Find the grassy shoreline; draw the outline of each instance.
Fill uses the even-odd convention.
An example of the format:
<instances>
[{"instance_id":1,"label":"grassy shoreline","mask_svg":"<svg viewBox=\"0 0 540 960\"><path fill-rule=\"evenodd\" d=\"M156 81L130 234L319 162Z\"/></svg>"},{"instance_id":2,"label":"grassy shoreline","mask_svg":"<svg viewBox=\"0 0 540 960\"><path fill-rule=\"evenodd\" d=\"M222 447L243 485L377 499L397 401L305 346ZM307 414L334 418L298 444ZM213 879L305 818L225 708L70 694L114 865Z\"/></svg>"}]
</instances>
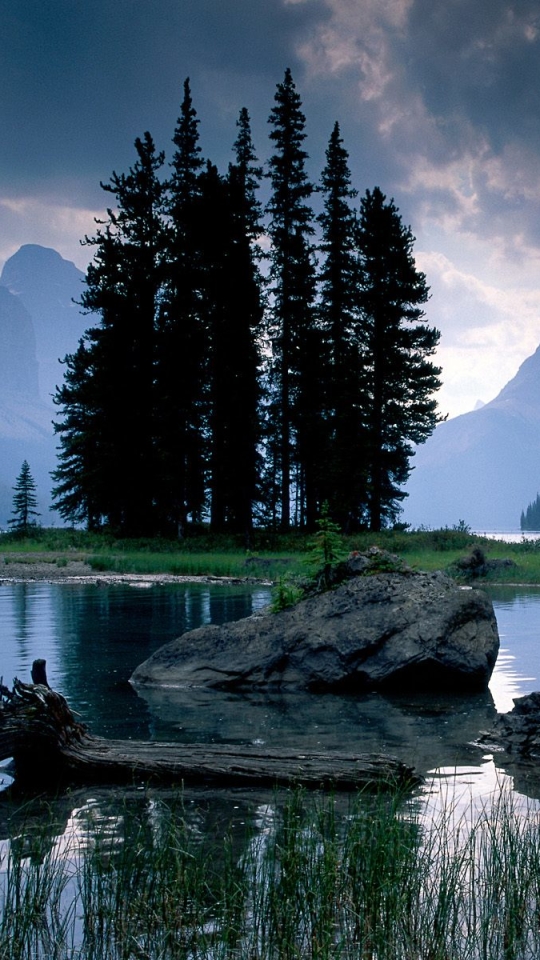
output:
<instances>
[{"instance_id":1,"label":"grassy shoreline","mask_svg":"<svg viewBox=\"0 0 540 960\"><path fill-rule=\"evenodd\" d=\"M57 574L76 564L84 564L90 573L144 574L186 576L206 576L263 579L275 581L287 573L293 576L305 574L311 537L294 532L283 536L258 530L252 536L249 551L240 538L203 534L178 542L159 540L117 540L106 534L93 534L79 530L42 528L26 539L7 534L0 538L0 578L9 578L15 566L33 576L39 566L44 577L48 570ZM502 567L476 578L477 582L540 585L540 541L526 540L511 544L474 535L466 530L445 528L440 530L364 532L342 538L344 551L363 550L377 546L397 555L415 569L442 570L470 583L469 578L456 569L455 564L479 547L488 561L509 559L514 565Z\"/></svg>"}]
</instances>

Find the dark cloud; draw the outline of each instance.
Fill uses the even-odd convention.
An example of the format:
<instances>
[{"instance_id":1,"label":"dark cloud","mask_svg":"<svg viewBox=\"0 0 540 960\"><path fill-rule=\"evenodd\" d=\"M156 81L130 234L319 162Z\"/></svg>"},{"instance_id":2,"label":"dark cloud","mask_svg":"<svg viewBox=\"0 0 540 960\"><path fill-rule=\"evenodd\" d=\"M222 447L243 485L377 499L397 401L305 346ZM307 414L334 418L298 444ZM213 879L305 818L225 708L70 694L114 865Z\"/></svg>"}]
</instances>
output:
<instances>
[{"instance_id":1,"label":"dark cloud","mask_svg":"<svg viewBox=\"0 0 540 960\"><path fill-rule=\"evenodd\" d=\"M441 121L443 127L448 118L460 118L465 143L471 128L483 132L493 150L498 153L512 137L540 146L540 128L538 121L540 106L540 11L536 0L509 3L502 0L447 0L443 5L429 0L415 0L409 25L409 43L411 50L409 72L410 84L421 89L428 112ZM447 139L453 151L458 146L455 139L456 123L449 128Z\"/></svg>"},{"instance_id":2,"label":"dark cloud","mask_svg":"<svg viewBox=\"0 0 540 960\"><path fill-rule=\"evenodd\" d=\"M210 114L206 135L208 145L223 153L223 131L227 122L231 143L235 134L230 122L247 99L260 107L264 89L266 115L271 103L273 85L280 80L287 65L298 65L294 46L302 30L327 14L323 3L285 4L278 0L120 0L48 0L0 0L0 80L5 94L0 101L0 123L4 132L0 147L0 177L4 188L28 194L44 188L59 192L67 180L76 181L88 198L96 195L88 181L107 177L113 166L127 163L134 138L148 128L163 145L171 139L185 77L190 74L201 119Z\"/></svg>"},{"instance_id":3,"label":"dark cloud","mask_svg":"<svg viewBox=\"0 0 540 960\"><path fill-rule=\"evenodd\" d=\"M333 123L338 119L350 155L354 184L361 193L377 184L394 200L431 257L430 268L446 276L448 262L458 275L454 283L441 283L429 306L435 322L450 323L451 306L439 307L447 287L466 324L455 323L456 339L477 317L486 343L491 298L467 278L477 258L484 257L482 282L491 283L494 262L516 265L515 284L534 286L540 252L540 8L537 0L90 0L0 0L0 254L6 258L22 243L38 242L61 249L65 256L92 227L92 211L100 211L107 200L98 182L126 169L134 162L133 140L147 130L169 155L185 77L190 76L204 155L224 169L230 158L239 108L248 106L260 160L269 157L268 120L276 85L290 65L306 112L311 176L317 178ZM515 331L516 344L535 312L536 301L520 311L525 320ZM505 344L506 354L518 358L518 348Z\"/></svg>"}]
</instances>

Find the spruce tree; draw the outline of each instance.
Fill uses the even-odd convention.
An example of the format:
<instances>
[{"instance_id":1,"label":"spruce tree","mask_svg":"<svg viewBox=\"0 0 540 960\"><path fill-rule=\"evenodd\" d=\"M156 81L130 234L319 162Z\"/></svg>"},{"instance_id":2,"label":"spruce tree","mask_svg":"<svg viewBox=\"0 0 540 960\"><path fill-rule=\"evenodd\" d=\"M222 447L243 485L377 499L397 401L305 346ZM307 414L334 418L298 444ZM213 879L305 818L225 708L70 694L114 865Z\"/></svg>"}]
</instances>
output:
<instances>
[{"instance_id":1,"label":"spruce tree","mask_svg":"<svg viewBox=\"0 0 540 960\"><path fill-rule=\"evenodd\" d=\"M319 312L324 339L324 356L325 364L324 387L325 428L321 437L321 456L325 465L323 493L333 516L346 531L358 527L362 520L366 481L362 411L365 403L363 373L362 348L359 331L359 274L356 238L357 221L351 203L357 192L352 188L347 154L337 121L331 135L326 153L326 163L321 179L324 208L318 219L322 227Z\"/></svg>"},{"instance_id":2,"label":"spruce tree","mask_svg":"<svg viewBox=\"0 0 540 960\"><path fill-rule=\"evenodd\" d=\"M234 145L235 162L230 164L227 179L228 198L231 220L231 241L228 274L228 284L230 320L228 349L233 361L230 368L229 400L230 442L228 513L229 528L246 534L247 539L252 526L254 506L261 496L261 458L259 448L261 441L261 350L264 307L264 282L258 265L262 255L258 242L261 232L261 205L257 195L263 171L258 163L252 139L248 111L243 107L238 120L238 136Z\"/></svg>"},{"instance_id":3,"label":"spruce tree","mask_svg":"<svg viewBox=\"0 0 540 960\"><path fill-rule=\"evenodd\" d=\"M261 255L256 243L262 232L262 205L258 197L258 193L263 175L263 170L258 162L252 138L249 113L244 106L240 112L237 122L238 134L234 144L235 162L229 165L229 181L235 196L235 218L241 225L242 231L253 246L254 253L257 258Z\"/></svg>"},{"instance_id":4,"label":"spruce tree","mask_svg":"<svg viewBox=\"0 0 540 960\"><path fill-rule=\"evenodd\" d=\"M91 526L105 521L123 535L145 535L154 532L153 484L155 471L153 418L156 314L162 280L163 235L162 218L163 186L158 176L165 158L156 152L150 133L135 142L137 161L127 174L113 173L110 182L101 186L115 198L115 210L108 210L108 220L87 243L97 248L88 270L81 304L89 313L100 315L100 324L90 329L76 353L66 358L66 381L57 392L56 401L62 408L62 418L55 426L61 445L58 468L54 473L56 506L66 519L79 519L82 510Z\"/></svg>"},{"instance_id":5,"label":"spruce tree","mask_svg":"<svg viewBox=\"0 0 540 960\"><path fill-rule=\"evenodd\" d=\"M409 228L404 226L393 200L388 201L377 186L372 192L368 190L361 201L358 240L361 274L362 333L367 390L364 414L366 436L365 447L368 474L367 515L370 529L377 531L397 518L404 492L401 488L410 474L409 462L414 453L412 445L424 442L440 420L434 395L440 386L440 370L429 359L434 353L440 337L439 331L425 323L423 307L429 296L425 275L417 270L413 255L414 238Z\"/></svg>"},{"instance_id":6,"label":"spruce tree","mask_svg":"<svg viewBox=\"0 0 540 960\"><path fill-rule=\"evenodd\" d=\"M201 290L203 283L200 244L200 176L203 165L199 143L197 114L193 106L189 79L185 79L182 104L173 139L175 149L171 164L172 173L168 184L167 201L168 226L167 257L167 278L160 309L157 349L157 399L158 507L162 531L184 536L189 521L201 521L204 509L208 451L206 442L208 333L201 315Z\"/></svg>"},{"instance_id":7,"label":"spruce tree","mask_svg":"<svg viewBox=\"0 0 540 960\"><path fill-rule=\"evenodd\" d=\"M253 506L257 493L259 428L258 424L259 368L258 336L261 324L262 310L258 275L246 225L246 200L241 177L237 178L235 169L230 169L228 178L221 177L214 165L209 163L200 178L201 198L198 221L202 225L198 244L202 257L201 315L208 334L208 413L207 436L209 459L208 489L211 526L214 531L226 530L248 534L252 524Z\"/></svg>"},{"instance_id":8,"label":"spruce tree","mask_svg":"<svg viewBox=\"0 0 540 960\"><path fill-rule=\"evenodd\" d=\"M287 529L290 523L293 492L295 501L295 520L301 525L313 526L317 508L317 449L319 420L317 404L320 386L320 343L314 309L315 278L312 239L314 214L309 203L313 190L305 169L307 155L303 148L305 119L291 72L288 68L283 83L278 85L269 121L272 126L270 135L275 151L269 161L271 195L267 208L271 245L271 311L268 333L272 348L270 367L269 442L270 467L275 483L273 501L280 500L279 509L281 528Z\"/></svg>"},{"instance_id":9,"label":"spruce tree","mask_svg":"<svg viewBox=\"0 0 540 960\"><path fill-rule=\"evenodd\" d=\"M60 437L59 465L52 475L55 484L52 491L55 508L66 521L76 524L83 524L90 530L98 530L104 520L111 520L114 512L116 480L114 457L111 448L107 449L108 432L112 422L107 418L108 407L104 390L105 384L100 385L98 372L101 365L95 363L97 328L86 332L75 352L64 359L66 367L63 381L56 391L54 402L62 408L62 419L54 423L55 433Z\"/></svg>"},{"instance_id":10,"label":"spruce tree","mask_svg":"<svg viewBox=\"0 0 540 960\"><path fill-rule=\"evenodd\" d=\"M8 523L17 534L26 535L36 526L36 517L41 516L37 510L36 485L33 479L28 462L24 460L19 475L13 488L14 492L13 501L13 519L8 520Z\"/></svg>"}]
</instances>

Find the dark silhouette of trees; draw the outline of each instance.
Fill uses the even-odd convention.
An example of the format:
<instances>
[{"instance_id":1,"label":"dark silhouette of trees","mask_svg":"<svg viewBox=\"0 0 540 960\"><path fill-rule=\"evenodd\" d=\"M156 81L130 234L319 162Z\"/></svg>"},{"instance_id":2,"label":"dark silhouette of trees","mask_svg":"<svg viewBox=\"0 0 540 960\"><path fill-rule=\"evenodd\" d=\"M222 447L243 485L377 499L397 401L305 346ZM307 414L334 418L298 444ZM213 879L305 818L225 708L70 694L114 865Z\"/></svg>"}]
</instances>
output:
<instances>
[{"instance_id":1,"label":"dark silhouette of trees","mask_svg":"<svg viewBox=\"0 0 540 960\"><path fill-rule=\"evenodd\" d=\"M246 202L244 181L233 166L227 179L220 176L215 166L209 164L201 177L200 244L204 282L201 298L201 312L208 335L208 390L209 506L211 528L216 531L229 530L248 533L252 526L253 506L257 494L259 423L259 359L258 340L262 319L260 283L246 225L249 206Z\"/></svg>"},{"instance_id":2,"label":"dark silhouette of trees","mask_svg":"<svg viewBox=\"0 0 540 960\"><path fill-rule=\"evenodd\" d=\"M372 192L368 190L361 201L358 240L360 263L360 301L365 374L367 389L364 402L365 450L367 461L367 518L370 529L376 531L396 520L404 493L400 488L406 481L410 472L409 462L414 453L412 445L426 440L439 421L434 394L440 385L440 370L429 359L434 353L440 337L439 331L423 322L423 305L428 301L429 291L424 274L416 269L412 251L414 238L409 228L404 226L393 200L388 201L377 186Z\"/></svg>"},{"instance_id":3,"label":"dark silhouette of trees","mask_svg":"<svg viewBox=\"0 0 540 960\"><path fill-rule=\"evenodd\" d=\"M108 210L108 223L86 242L97 249L88 271L81 303L88 312L100 314L101 325L90 329L74 355L66 357L66 383L57 391L56 402L64 408L64 419L55 425L60 438L59 466L54 474L57 508L66 519L77 519L84 513L91 526L104 520L124 536L150 535L155 529L153 482L156 467L154 455L154 379L156 314L161 284L164 237L162 221L163 186L157 176L164 161L148 133L136 141L137 161L127 174L113 174L110 183L101 186L115 197L116 211Z\"/></svg>"},{"instance_id":4,"label":"dark silhouette of trees","mask_svg":"<svg viewBox=\"0 0 540 960\"><path fill-rule=\"evenodd\" d=\"M72 523L83 523L90 530L98 529L104 517L109 517L108 504L115 501L115 475L107 470L110 465L114 467L108 421L106 416L108 384L100 379L101 366L96 360L98 347L93 338L98 335L98 330L89 330L81 340L75 353L66 357L63 361L66 367L63 382L56 392L53 402L62 407L62 419L54 423L55 433L60 436L59 465L52 475L55 485L52 492L56 508L64 519Z\"/></svg>"},{"instance_id":5,"label":"dark silhouette of trees","mask_svg":"<svg viewBox=\"0 0 540 960\"><path fill-rule=\"evenodd\" d=\"M208 171L206 198L218 219L219 232L207 234L208 264L215 282L206 285L207 291L214 290L214 323L210 325L211 391L211 527L216 530L224 529L244 533L248 541L253 522L254 507L259 495L261 423L261 347L263 316L263 283L259 268L260 252L257 242L261 229L261 206L257 197L262 171L258 164L252 140L248 113L244 108L239 115L237 139L234 144L235 162L230 164L227 178L218 178L216 169ZM213 189L217 202L210 202ZM221 243L215 242L219 234Z\"/></svg>"},{"instance_id":6,"label":"dark silhouette of trees","mask_svg":"<svg viewBox=\"0 0 540 960\"><path fill-rule=\"evenodd\" d=\"M305 169L307 155L302 146L305 139L305 118L291 72L288 68L284 80L277 88L274 105L269 118L274 152L269 161L271 197L267 207L269 218L268 234L271 240L271 284L272 304L269 328L272 351L270 370L271 401L269 406L271 471L274 482L274 500L280 499L279 515L282 529L288 529L291 519L293 478L296 486L294 515L298 525L313 525L316 513L315 451L318 415L317 396L320 384L320 339L315 321L315 273L312 243L314 213L309 203L313 190Z\"/></svg>"},{"instance_id":7,"label":"dark silhouette of trees","mask_svg":"<svg viewBox=\"0 0 540 960\"><path fill-rule=\"evenodd\" d=\"M206 227L197 221L201 214L201 196L200 175L204 165L199 144L198 120L192 101L189 79L185 79L182 105L173 138L175 149L171 164L172 171L166 198L167 220L167 257L165 282L159 313L156 378L157 390L157 412L156 435L159 484L157 490L159 518L163 532L183 536L189 519L199 523L202 519L205 505L208 451L205 424L207 416L208 332L205 328L200 309L203 283L200 244L201 229Z\"/></svg>"},{"instance_id":8,"label":"dark silhouette of trees","mask_svg":"<svg viewBox=\"0 0 540 960\"><path fill-rule=\"evenodd\" d=\"M262 206L258 197L258 193L263 175L263 170L258 162L252 138L250 119L249 114L246 108L242 108L237 122L238 134L234 145L235 161L229 165L229 183L235 199L235 218L252 247L254 260L260 260L261 252L257 242L263 231L261 219L262 215Z\"/></svg>"},{"instance_id":9,"label":"dark silhouette of trees","mask_svg":"<svg viewBox=\"0 0 540 960\"><path fill-rule=\"evenodd\" d=\"M337 122L332 130L321 180L322 211L316 219L311 203L315 189L306 172L305 116L289 69L277 87L270 119L269 200L263 213L258 193L263 173L255 152L247 109L240 111L233 160L224 174L201 156L197 116L186 79L168 179L164 177L164 154L157 151L149 132L135 142L136 161L126 174L114 174L103 188L114 200L95 236L84 240L94 251L80 303L93 319L76 351L65 359L65 378L54 399L61 411L55 426L60 445L53 495L62 518L96 529L105 524L122 536L183 536L204 520L215 530L249 536L254 517L275 527L315 529L324 503L326 520L344 530L391 525L398 516L415 444L423 442L439 421L434 395L440 385L440 370L431 362L440 334L423 320L429 287L413 261L413 235L378 187L364 196L356 212L347 152Z\"/></svg>"},{"instance_id":10,"label":"dark silhouette of trees","mask_svg":"<svg viewBox=\"0 0 540 960\"><path fill-rule=\"evenodd\" d=\"M324 341L325 374L324 378L325 438L323 499L327 502L332 515L344 530L357 529L363 518L366 479L365 434L363 416L366 400L365 392L363 346L361 334L359 286L360 282L357 244L357 219L351 203L358 191L352 189L347 151L344 147L338 123L333 128L326 153L326 163L321 179L324 208L318 219L322 227L319 312Z\"/></svg>"},{"instance_id":11,"label":"dark silhouette of trees","mask_svg":"<svg viewBox=\"0 0 540 960\"><path fill-rule=\"evenodd\" d=\"M8 523L17 534L26 535L37 526L36 517L41 516L37 510L36 485L33 479L28 462L24 460L19 475L13 488L14 492L13 501L13 519L8 520Z\"/></svg>"}]
</instances>

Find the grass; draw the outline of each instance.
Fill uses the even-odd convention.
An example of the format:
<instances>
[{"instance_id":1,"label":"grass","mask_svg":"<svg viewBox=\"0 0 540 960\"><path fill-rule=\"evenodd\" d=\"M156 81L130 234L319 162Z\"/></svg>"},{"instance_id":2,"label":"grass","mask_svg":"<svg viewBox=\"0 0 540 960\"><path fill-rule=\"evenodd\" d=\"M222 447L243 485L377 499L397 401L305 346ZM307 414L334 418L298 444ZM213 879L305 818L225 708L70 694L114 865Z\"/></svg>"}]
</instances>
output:
<instances>
[{"instance_id":1,"label":"grass","mask_svg":"<svg viewBox=\"0 0 540 960\"><path fill-rule=\"evenodd\" d=\"M57 528L38 528L30 538L22 538L7 534L0 538L0 551L5 564L42 562L66 568L70 560L83 560L96 572L155 574L164 573L187 576L248 577L277 581L285 574L298 575L305 574L314 538L294 531L286 535L260 530L254 531L248 551L241 537L212 535L204 531L181 542L161 540L116 540L108 534ZM488 559L512 559L515 566L500 568L481 579L501 583L540 584L540 541L525 540L519 543L511 544L474 536L465 528L407 531L384 531L378 534L363 532L342 538L345 552L356 550L361 551L375 545L398 555L416 569L449 571L456 576L455 562L469 554L473 547L480 547Z\"/></svg>"},{"instance_id":2,"label":"grass","mask_svg":"<svg viewBox=\"0 0 540 960\"><path fill-rule=\"evenodd\" d=\"M259 828L235 844L229 833L208 837L186 815L180 799L175 803L153 799L151 815L121 836L104 828L93 828L86 851L59 852L51 843L33 841L32 850L14 841L4 867L0 924L0 957L4 960L132 960L177 960L225 960L455 960L520 960L540 956L540 826L538 810L515 811L511 795L502 792L492 807L456 824L451 807L428 821L401 797L356 798L343 815L332 797L314 798L295 792L276 799L259 818Z\"/></svg>"}]
</instances>

